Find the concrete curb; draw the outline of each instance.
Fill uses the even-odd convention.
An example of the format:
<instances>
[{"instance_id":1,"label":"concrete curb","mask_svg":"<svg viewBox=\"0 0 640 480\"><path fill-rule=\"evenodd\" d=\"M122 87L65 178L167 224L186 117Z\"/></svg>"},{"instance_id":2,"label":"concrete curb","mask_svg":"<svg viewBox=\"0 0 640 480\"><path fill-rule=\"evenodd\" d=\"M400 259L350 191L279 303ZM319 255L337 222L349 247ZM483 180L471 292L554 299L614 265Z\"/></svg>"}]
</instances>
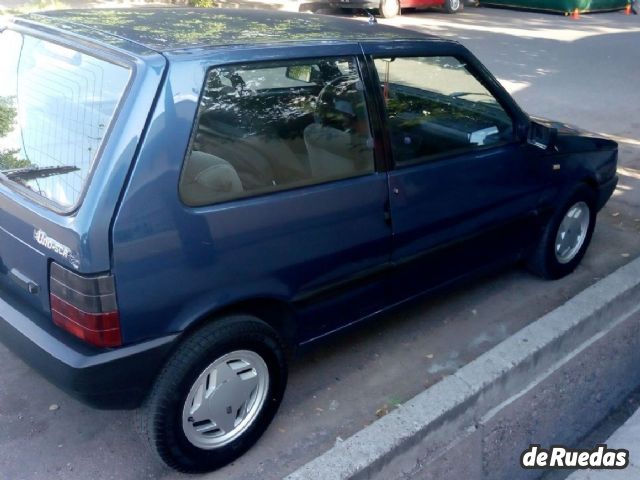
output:
<instances>
[{"instance_id":1,"label":"concrete curb","mask_svg":"<svg viewBox=\"0 0 640 480\"><path fill-rule=\"evenodd\" d=\"M333 480L375 478L536 478L544 472L537 470L522 470L519 465L520 454L531 443L549 444L573 442L589 431L632 390L640 383L640 281L640 259L636 259L507 339L492 349L382 418L289 475L286 480Z\"/></svg>"}]
</instances>

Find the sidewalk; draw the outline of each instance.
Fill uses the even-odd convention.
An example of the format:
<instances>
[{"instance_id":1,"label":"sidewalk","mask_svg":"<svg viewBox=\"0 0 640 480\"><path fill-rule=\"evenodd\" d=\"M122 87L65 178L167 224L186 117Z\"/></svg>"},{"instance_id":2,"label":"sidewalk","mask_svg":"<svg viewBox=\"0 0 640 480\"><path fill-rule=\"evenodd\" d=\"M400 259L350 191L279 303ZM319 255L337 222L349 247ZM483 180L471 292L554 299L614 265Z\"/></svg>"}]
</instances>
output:
<instances>
[{"instance_id":1,"label":"sidewalk","mask_svg":"<svg viewBox=\"0 0 640 480\"><path fill-rule=\"evenodd\" d=\"M289 475L285 480L324 480L387 479L467 478L492 480L535 479L545 472L538 470L522 471L520 454L532 443L543 445L573 445L590 432L640 386L640 371L636 368L640 361L640 257L573 297L564 304L518 331L488 351L345 440L336 443L332 448ZM576 479L640 479L640 413L636 412L626 426L612 437L609 446L629 449L632 466L623 471L607 470L604 475L583 476Z\"/></svg>"},{"instance_id":2,"label":"sidewalk","mask_svg":"<svg viewBox=\"0 0 640 480\"><path fill-rule=\"evenodd\" d=\"M640 408L619 428L604 442L610 448L618 449L623 448L629 450L629 466L623 470L585 470L577 471L568 476L566 480L636 480L640 479Z\"/></svg>"}]
</instances>

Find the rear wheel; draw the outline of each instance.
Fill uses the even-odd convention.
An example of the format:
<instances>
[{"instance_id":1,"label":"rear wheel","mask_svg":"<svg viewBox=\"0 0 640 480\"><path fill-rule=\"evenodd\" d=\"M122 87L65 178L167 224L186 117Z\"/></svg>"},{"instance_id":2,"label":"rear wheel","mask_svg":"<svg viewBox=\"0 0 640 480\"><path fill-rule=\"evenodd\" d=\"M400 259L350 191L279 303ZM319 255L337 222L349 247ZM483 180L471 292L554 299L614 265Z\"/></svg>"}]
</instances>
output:
<instances>
[{"instance_id":1,"label":"rear wheel","mask_svg":"<svg viewBox=\"0 0 640 480\"><path fill-rule=\"evenodd\" d=\"M380 15L384 18L392 18L400 13L400 4L399 0L381 0L379 9Z\"/></svg>"},{"instance_id":2,"label":"rear wheel","mask_svg":"<svg viewBox=\"0 0 640 480\"><path fill-rule=\"evenodd\" d=\"M596 222L595 195L592 189L586 185L582 185L572 194L554 214L546 226L538 243L527 262L528 269L544 278L556 279L566 276L574 270L582 259L589 245Z\"/></svg>"},{"instance_id":3,"label":"rear wheel","mask_svg":"<svg viewBox=\"0 0 640 480\"><path fill-rule=\"evenodd\" d=\"M239 457L253 445L266 429L274 416L282 399L286 382L286 364L283 347L275 331L257 318L246 316L232 316L207 325L193 334L177 349L160 375L144 406L138 413L138 425L149 445L168 466L184 472L206 472L222 467Z\"/></svg>"},{"instance_id":4,"label":"rear wheel","mask_svg":"<svg viewBox=\"0 0 640 480\"><path fill-rule=\"evenodd\" d=\"M457 13L463 10L464 6L462 2L462 0L445 0L444 7L445 11L450 14Z\"/></svg>"}]
</instances>

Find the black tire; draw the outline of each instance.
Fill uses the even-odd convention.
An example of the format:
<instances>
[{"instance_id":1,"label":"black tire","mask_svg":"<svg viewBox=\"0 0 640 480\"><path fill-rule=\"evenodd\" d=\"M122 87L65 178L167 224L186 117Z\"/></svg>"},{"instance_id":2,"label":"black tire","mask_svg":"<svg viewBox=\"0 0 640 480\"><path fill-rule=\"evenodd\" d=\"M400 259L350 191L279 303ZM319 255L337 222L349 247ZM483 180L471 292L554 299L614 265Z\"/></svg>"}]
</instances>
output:
<instances>
[{"instance_id":1,"label":"black tire","mask_svg":"<svg viewBox=\"0 0 640 480\"><path fill-rule=\"evenodd\" d=\"M464 5L463 0L445 0L444 7L445 12L449 14L452 14L457 13L463 11L464 7Z\"/></svg>"},{"instance_id":2,"label":"black tire","mask_svg":"<svg viewBox=\"0 0 640 480\"><path fill-rule=\"evenodd\" d=\"M561 207L556 210L545 227L535 248L527 260L527 268L532 272L545 279L559 279L574 271L584 256L590 243L596 222L596 210L595 193L592 188L586 185L581 185L563 202ZM579 202L583 202L589 207L589 222L584 240L576 254L569 260L564 263L558 260L556 253L556 239L560 225L568 211Z\"/></svg>"},{"instance_id":3,"label":"black tire","mask_svg":"<svg viewBox=\"0 0 640 480\"><path fill-rule=\"evenodd\" d=\"M215 470L235 460L249 449L260 437L267 428L277 411L283 396L287 379L287 367L283 344L274 330L263 322L251 316L238 315L223 318L206 325L192 334L178 347L163 369L143 406L137 413L137 425L148 445L168 466L185 473L200 473ZM264 402L251 423L232 442L210 449L200 448L188 439L183 427L183 408L190 390L202 372L216 360L238 350L254 352L262 358L268 369L268 385Z\"/></svg>"},{"instance_id":4,"label":"black tire","mask_svg":"<svg viewBox=\"0 0 640 480\"><path fill-rule=\"evenodd\" d=\"M400 0L380 0L379 14L383 18L392 18L396 16L400 13Z\"/></svg>"}]
</instances>

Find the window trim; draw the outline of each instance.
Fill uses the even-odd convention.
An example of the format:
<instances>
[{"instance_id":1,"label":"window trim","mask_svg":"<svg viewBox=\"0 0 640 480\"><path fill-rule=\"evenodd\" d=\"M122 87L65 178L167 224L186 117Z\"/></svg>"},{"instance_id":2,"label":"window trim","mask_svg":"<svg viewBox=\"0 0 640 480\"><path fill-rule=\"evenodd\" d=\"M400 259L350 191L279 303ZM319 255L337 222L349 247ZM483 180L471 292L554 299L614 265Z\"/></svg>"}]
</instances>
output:
<instances>
[{"instance_id":1,"label":"window trim","mask_svg":"<svg viewBox=\"0 0 640 480\"><path fill-rule=\"evenodd\" d=\"M375 63L376 59L389 57L382 54L367 54L366 58L374 85L374 90L381 109L380 115L384 128L384 136L385 150L388 160L389 170L396 170L434 163L451 159L457 158L464 154L475 153L481 154L490 150L520 143L517 132L519 121L517 113L512 110L511 105L505 103L501 95L498 95L490 83L471 59L461 54L452 52L446 53L419 53L413 52L409 54L402 53L397 55L394 51L394 58L424 58L447 57L454 58L459 61L472 76L489 92L512 121L512 139L489 145L478 146L474 148L459 149L417 158L406 162L398 163L395 159L389 132L389 120L386 106L381 94L382 86Z\"/></svg>"},{"instance_id":2,"label":"window trim","mask_svg":"<svg viewBox=\"0 0 640 480\"><path fill-rule=\"evenodd\" d=\"M0 172L0 183L16 193L57 214L64 216L72 216L80 209L92 182L96 168L101 160L106 146L110 140L116 124L120 118L121 112L130 95L131 89L138 72L136 63L134 58L125 53L118 52L105 48L100 45L86 44L82 42L74 42L72 38L64 36L54 36L35 30L15 25L8 27L0 31L0 35L7 31L11 31L43 41L69 49L105 62L128 69L129 74L127 82L122 92L99 147L96 152L84 182L82 190L75 203L67 208L52 200L39 194L25 186L8 178Z\"/></svg>"},{"instance_id":3,"label":"window trim","mask_svg":"<svg viewBox=\"0 0 640 480\"><path fill-rule=\"evenodd\" d=\"M375 124L380 123L378 110L372 104L372 99L369 90L369 72L366 59L362 53L354 53L341 55L305 55L298 57L284 57L245 61L225 62L209 65L205 70L198 97L198 102L194 117L191 123L191 130L188 145L180 167L180 173L178 177L178 199L185 208L195 209L227 205L233 202L249 200L286 192L377 175L384 170L383 165L384 158L379 158L379 153L377 147ZM372 150L373 160L373 169L362 173L356 172L352 175L326 178L320 181L313 181L301 183L296 182L280 186L268 187L268 190L258 189L245 194L231 196L214 202L193 205L186 202L183 197L181 187L186 163L193 151L197 129L202 107L202 102L210 72L216 69L229 68L227 67L249 68L254 65L275 65L280 66L294 62L315 62L322 59L350 59L354 60L356 71L363 85L363 94L371 138L374 143Z\"/></svg>"}]
</instances>

